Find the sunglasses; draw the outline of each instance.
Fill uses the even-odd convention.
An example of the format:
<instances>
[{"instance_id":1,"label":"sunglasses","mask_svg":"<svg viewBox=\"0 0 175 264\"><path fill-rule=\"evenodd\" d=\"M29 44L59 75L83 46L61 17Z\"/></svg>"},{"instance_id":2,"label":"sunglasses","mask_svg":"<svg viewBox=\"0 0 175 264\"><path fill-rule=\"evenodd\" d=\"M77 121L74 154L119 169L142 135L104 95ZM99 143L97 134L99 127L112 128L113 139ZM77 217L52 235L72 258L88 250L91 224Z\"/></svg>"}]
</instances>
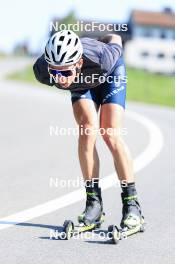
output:
<instances>
[{"instance_id":1,"label":"sunglasses","mask_svg":"<svg viewBox=\"0 0 175 264\"><path fill-rule=\"evenodd\" d=\"M74 71L75 71L75 68L68 70L61 70L53 69L49 67L48 66L48 70L49 74L55 77L58 76L63 77L61 76L65 77L69 77L72 76Z\"/></svg>"}]
</instances>

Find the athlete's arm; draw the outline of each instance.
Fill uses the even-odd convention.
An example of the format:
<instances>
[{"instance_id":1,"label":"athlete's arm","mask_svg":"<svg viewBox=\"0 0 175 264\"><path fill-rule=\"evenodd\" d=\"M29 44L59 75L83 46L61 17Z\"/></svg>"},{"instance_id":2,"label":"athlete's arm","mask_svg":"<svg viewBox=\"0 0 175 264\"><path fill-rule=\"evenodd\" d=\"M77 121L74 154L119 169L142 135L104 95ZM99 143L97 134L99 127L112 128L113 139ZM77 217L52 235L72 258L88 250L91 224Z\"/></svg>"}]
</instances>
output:
<instances>
[{"instance_id":1,"label":"athlete's arm","mask_svg":"<svg viewBox=\"0 0 175 264\"><path fill-rule=\"evenodd\" d=\"M117 44L122 47L122 40L120 36L116 34L108 34L104 36L99 38L98 40L102 42L107 44L111 43L113 44Z\"/></svg>"},{"instance_id":2,"label":"athlete's arm","mask_svg":"<svg viewBox=\"0 0 175 264\"><path fill-rule=\"evenodd\" d=\"M40 83L45 84L51 86L55 85L54 84L53 80L51 79L50 81L50 76L48 72L48 65L44 58L44 55L40 56L42 57L39 57L33 66L33 71L36 78Z\"/></svg>"},{"instance_id":3,"label":"athlete's arm","mask_svg":"<svg viewBox=\"0 0 175 264\"><path fill-rule=\"evenodd\" d=\"M104 43L102 56L101 59L102 69L108 69L108 73L112 71L112 70L115 66L116 63L122 55L122 40L120 36L115 34L108 34L97 40Z\"/></svg>"}]
</instances>

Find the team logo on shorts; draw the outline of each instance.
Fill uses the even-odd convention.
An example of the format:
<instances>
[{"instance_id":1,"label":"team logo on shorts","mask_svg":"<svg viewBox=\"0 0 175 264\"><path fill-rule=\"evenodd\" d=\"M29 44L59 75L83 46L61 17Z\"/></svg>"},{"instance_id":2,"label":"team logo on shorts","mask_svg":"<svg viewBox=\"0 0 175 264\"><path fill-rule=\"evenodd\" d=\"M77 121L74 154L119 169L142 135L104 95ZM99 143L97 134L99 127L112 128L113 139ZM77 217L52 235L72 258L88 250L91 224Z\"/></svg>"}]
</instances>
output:
<instances>
[{"instance_id":1,"label":"team logo on shorts","mask_svg":"<svg viewBox=\"0 0 175 264\"><path fill-rule=\"evenodd\" d=\"M123 86L119 87L121 88L116 89L111 92L107 94L103 100L103 103L108 99L114 95L118 94L119 92L125 89L125 87Z\"/></svg>"}]
</instances>

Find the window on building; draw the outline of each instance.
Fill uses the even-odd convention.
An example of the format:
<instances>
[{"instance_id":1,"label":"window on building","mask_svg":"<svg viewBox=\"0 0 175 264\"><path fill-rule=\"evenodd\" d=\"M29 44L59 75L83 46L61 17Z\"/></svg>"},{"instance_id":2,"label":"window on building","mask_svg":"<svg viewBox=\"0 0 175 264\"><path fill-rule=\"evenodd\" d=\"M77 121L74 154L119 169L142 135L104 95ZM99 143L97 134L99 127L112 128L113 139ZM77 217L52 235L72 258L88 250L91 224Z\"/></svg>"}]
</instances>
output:
<instances>
[{"instance_id":1,"label":"window on building","mask_svg":"<svg viewBox=\"0 0 175 264\"><path fill-rule=\"evenodd\" d=\"M161 59L165 57L165 54L163 53L159 53L158 52L157 57Z\"/></svg>"},{"instance_id":2,"label":"window on building","mask_svg":"<svg viewBox=\"0 0 175 264\"><path fill-rule=\"evenodd\" d=\"M166 34L163 30L160 35L161 38L164 39L168 36Z\"/></svg>"},{"instance_id":3,"label":"window on building","mask_svg":"<svg viewBox=\"0 0 175 264\"><path fill-rule=\"evenodd\" d=\"M151 37L152 35L152 33L150 29L146 29L148 30L145 30L144 35L146 37Z\"/></svg>"},{"instance_id":4,"label":"window on building","mask_svg":"<svg viewBox=\"0 0 175 264\"><path fill-rule=\"evenodd\" d=\"M144 58L149 56L149 53L147 51L143 51L141 54L142 58L143 56Z\"/></svg>"}]
</instances>

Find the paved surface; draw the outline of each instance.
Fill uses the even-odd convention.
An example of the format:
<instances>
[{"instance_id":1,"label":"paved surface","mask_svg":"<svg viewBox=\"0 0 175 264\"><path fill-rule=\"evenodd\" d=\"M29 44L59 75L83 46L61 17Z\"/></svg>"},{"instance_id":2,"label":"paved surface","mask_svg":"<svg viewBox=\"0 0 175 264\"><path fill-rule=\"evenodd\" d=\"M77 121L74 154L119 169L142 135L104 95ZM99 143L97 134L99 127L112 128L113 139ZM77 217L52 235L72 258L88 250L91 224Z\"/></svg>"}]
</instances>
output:
<instances>
[{"instance_id":1,"label":"paved surface","mask_svg":"<svg viewBox=\"0 0 175 264\"><path fill-rule=\"evenodd\" d=\"M162 150L153 161L142 170L137 173L137 187L144 214L148 223L146 232L138 234L120 242L117 246L108 244L106 240L100 239L98 234L92 238L73 239L66 241L55 239L50 239L51 231L60 231L65 219L76 220L77 215L84 209L85 201L80 201L71 205L36 218L35 217L24 223L0 230L0 239L1 263L29 264L38 263L46 264L53 263L67 264L80 263L123 263L136 264L175 263L175 256L174 245L175 241L174 216L175 171L174 154L175 145L174 132L175 110L141 104L128 103L128 109L137 112L150 119L159 127L164 139L164 145ZM81 174L77 154L77 136L50 136L50 126L65 127L76 127L72 112L69 93L61 93L56 89L43 88L4 80L3 75L6 71L2 70L0 86L0 118L1 122L0 137L0 184L1 202L0 219L57 198L77 189L71 185L70 188L50 187L50 179L65 180L81 180ZM144 151L148 144L150 135L142 124L126 117L125 125L129 133L125 138L135 158ZM105 232L109 224L119 224L121 217L121 210L120 191L119 187L115 186L103 191L104 206L106 214L106 220L101 230ZM97 141L101 164L101 177L104 178L114 172L112 157L100 137ZM0 69L16 69L26 65L29 61L22 60L10 61L0 61ZM1 221L0 226L7 224Z\"/></svg>"}]
</instances>

